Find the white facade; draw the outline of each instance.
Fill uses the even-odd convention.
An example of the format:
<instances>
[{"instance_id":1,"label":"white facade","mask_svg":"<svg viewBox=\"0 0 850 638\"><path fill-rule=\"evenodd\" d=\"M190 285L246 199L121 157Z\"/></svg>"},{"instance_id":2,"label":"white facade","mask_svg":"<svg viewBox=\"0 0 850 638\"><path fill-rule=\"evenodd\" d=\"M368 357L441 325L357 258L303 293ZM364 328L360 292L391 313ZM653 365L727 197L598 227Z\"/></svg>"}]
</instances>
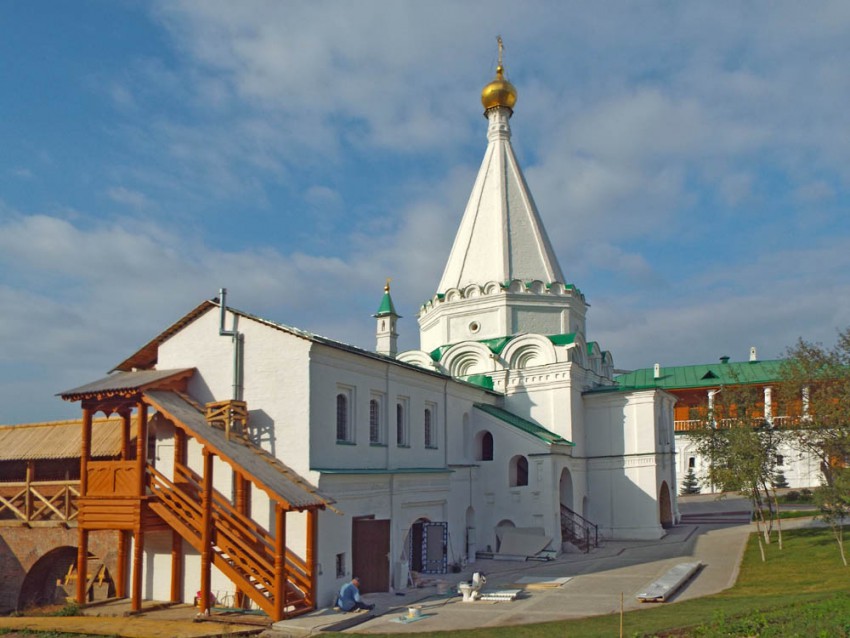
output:
<instances>
[{"instance_id":1,"label":"white facade","mask_svg":"<svg viewBox=\"0 0 850 638\"><path fill-rule=\"evenodd\" d=\"M498 548L498 525L541 529L560 552L562 505L597 523L602 538L658 539L677 518L672 411L673 397L661 390L622 392L613 385L613 357L586 338L586 299L576 287L566 283L510 144L510 108L500 105L488 109L488 147L439 288L419 312L421 349L393 357L397 319L377 326L378 355L228 309L225 324L242 334L241 379L235 382L249 408L251 438L335 501L335 511L321 511L318 525L319 603L329 604L358 561L385 561L386 587L405 587L409 570L430 565L431 555L411 555L433 545L434 534L445 534L444 564L475 560L475 551ZM233 339L219 335L219 307L211 301L208 309L160 337L156 366L160 369L196 368L188 393L201 404L233 397ZM170 539L153 537L146 545L146 597L168 598L168 583L152 578L153 570L169 562ZM157 429L157 465L166 475L173 461L173 431L163 422ZM365 547L354 542L354 534L389 527L387 547ZM267 496L253 492L252 516L269 529L273 514ZM190 600L198 580L200 561L187 548L185 597ZM297 553L305 547L304 525L288 524L287 545ZM215 463L216 488L229 495L231 474L224 463ZM214 577L213 591L224 600L233 586L220 573ZM200 467L200 449L191 447L188 465Z\"/></svg>"}]
</instances>

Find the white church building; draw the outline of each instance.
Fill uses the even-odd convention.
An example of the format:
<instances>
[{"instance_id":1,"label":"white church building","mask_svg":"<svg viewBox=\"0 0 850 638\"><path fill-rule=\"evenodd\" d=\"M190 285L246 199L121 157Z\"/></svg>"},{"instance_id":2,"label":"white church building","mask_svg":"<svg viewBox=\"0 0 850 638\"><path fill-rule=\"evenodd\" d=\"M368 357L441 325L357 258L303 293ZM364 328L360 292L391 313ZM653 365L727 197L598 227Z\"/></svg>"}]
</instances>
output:
<instances>
[{"instance_id":1,"label":"white church building","mask_svg":"<svg viewBox=\"0 0 850 638\"><path fill-rule=\"evenodd\" d=\"M621 390L613 382L613 357L587 335L585 294L565 279L511 145L510 121L517 95L499 64L495 78L482 92L488 144L441 279L419 311L420 349L397 353L397 319L388 284L376 315L377 350L361 349L227 307L225 296L203 303L125 360L108 379L150 371L186 371L185 400L196 406L236 399L248 405L247 437L268 456L284 464L294 481L327 504L309 525L286 524L286 546L303 553L315 534L315 606L330 605L341 584L358 574L366 592L406 587L411 572L438 574L476 559L476 552L559 554L567 541L579 546L590 534L605 539L659 539L678 520L672 395L661 388ZM155 394L148 462L171 481L177 459L202 473L201 445L193 443L175 460L175 431L163 390ZM172 566L172 534L154 530L144 534L143 597L169 600L169 580L152 575ZM267 491L254 490L245 509L259 525L275 531L275 507ZM182 585L184 601L193 599L202 567L201 556L186 545ZM215 488L229 498L236 488L231 465L215 457ZM211 590L220 600L235 588L224 572L213 568ZM65 398L83 397L85 392L68 392Z\"/></svg>"}]
</instances>

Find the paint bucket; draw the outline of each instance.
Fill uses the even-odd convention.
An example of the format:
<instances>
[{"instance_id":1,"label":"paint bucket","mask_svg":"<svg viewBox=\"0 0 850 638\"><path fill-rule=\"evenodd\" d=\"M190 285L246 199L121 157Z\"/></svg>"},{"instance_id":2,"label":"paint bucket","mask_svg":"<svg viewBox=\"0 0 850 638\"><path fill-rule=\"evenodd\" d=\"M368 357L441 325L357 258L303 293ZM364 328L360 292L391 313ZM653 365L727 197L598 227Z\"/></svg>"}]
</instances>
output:
<instances>
[{"instance_id":1,"label":"paint bucket","mask_svg":"<svg viewBox=\"0 0 850 638\"><path fill-rule=\"evenodd\" d=\"M417 605L408 607L408 618L419 618L421 615L421 606Z\"/></svg>"}]
</instances>

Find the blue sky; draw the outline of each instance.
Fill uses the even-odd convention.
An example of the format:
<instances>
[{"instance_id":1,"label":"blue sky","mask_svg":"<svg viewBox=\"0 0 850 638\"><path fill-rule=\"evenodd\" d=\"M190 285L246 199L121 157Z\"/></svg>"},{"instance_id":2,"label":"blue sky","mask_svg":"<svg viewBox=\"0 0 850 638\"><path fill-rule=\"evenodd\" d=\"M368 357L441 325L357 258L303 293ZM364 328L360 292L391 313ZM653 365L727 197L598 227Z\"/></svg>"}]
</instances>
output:
<instances>
[{"instance_id":1,"label":"blue sky","mask_svg":"<svg viewBox=\"0 0 850 638\"><path fill-rule=\"evenodd\" d=\"M848 217L850 162L850 4L843 2L590 3L550 2L107 2L9 1L0 5L0 303L0 424L76 416L78 408L55 399L54 393L97 378L223 285L237 308L360 346L374 346L373 318L386 276L392 278L403 348L418 347L417 307L434 292L486 144L479 92L494 74L497 33L505 39L505 69L520 93L512 124L514 145L567 279L581 288L589 300L588 337L612 352L619 368L699 363L725 355L744 360L753 344L764 359L778 356L799 337L831 344L850 319L850 223Z\"/></svg>"}]
</instances>

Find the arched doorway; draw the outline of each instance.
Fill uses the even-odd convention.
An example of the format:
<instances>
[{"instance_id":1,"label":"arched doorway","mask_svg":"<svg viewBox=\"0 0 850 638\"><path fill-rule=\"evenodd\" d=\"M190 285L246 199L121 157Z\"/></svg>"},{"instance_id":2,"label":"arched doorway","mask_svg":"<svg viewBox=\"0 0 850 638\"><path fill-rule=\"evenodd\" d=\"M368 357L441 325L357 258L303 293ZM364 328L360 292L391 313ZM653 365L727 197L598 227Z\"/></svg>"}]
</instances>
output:
<instances>
[{"instance_id":1,"label":"arched doorway","mask_svg":"<svg viewBox=\"0 0 850 638\"><path fill-rule=\"evenodd\" d=\"M33 607L65 602L66 597L73 595L76 585L76 573L77 547L63 546L52 549L37 560L26 574L18 597L17 608L21 610ZM87 593L87 600L91 601L109 598L115 596L115 588L111 576L101 560L89 553L87 572L92 581Z\"/></svg>"},{"instance_id":2,"label":"arched doorway","mask_svg":"<svg viewBox=\"0 0 850 638\"><path fill-rule=\"evenodd\" d=\"M447 572L448 562L448 524L444 522L431 522L425 518L420 518L415 521L410 529L408 550L410 570L428 574L442 574Z\"/></svg>"},{"instance_id":3,"label":"arched doorway","mask_svg":"<svg viewBox=\"0 0 850 638\"><path fill-rule=\"evenodd\" d=\"M561 473L559 484L560 501L561 505L565 506L571 510L575 510L574 506L573 485L571 474L568 468L564 468Z\"/></svg>"},{"instance_id":4,"label":"arched doorway","mask_svg":"<svg viewBox=\"0 0 850 638\"><path fill-rule=\"evenodd\" d=\"M660 521L662 528L667 529L673 527L673 519L671 498L669 489L665 480L661 486L659 494L659 511Z\"/></svg>"}]
</instances>

